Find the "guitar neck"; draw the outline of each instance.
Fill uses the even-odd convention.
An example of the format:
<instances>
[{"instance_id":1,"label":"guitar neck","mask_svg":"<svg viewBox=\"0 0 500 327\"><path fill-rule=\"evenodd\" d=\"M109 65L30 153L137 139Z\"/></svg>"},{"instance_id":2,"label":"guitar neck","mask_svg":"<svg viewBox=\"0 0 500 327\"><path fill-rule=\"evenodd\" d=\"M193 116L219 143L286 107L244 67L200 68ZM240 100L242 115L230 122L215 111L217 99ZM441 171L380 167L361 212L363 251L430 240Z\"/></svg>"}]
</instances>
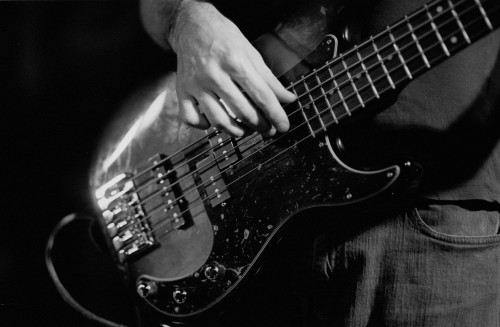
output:
<instances>
[{"instance_id":1,"label":"guitar neck","mask_svg":"<svg viewBox=\"0 0 500 327\"><path fill-rule=\"evenodd\" d=\"M298 95L298 106L312 137L327 130L331 125L335 125L355 112L381 97L386 93L399 88L494 30L500 25L500 2L496 0L435 0L397 22L382 32L334 59L291 85L291 89Z\"/></svg>"}]
</instances>

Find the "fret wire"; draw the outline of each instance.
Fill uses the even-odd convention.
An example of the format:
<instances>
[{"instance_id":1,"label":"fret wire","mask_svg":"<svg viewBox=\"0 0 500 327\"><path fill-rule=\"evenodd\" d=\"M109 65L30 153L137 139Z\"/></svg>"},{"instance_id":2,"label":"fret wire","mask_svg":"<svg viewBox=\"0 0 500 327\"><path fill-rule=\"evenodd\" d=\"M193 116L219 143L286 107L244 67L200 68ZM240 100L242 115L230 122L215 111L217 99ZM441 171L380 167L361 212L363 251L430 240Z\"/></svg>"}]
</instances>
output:
<instances>
[{"instance_id":1,"label":"fret wire","mask_svg":"<svg viewBox=\"0 0 500 327\"><path fill-rule=\"evenodd\" d=\"M381 56L379 54L380 49L378 49L378 48L374 42L374 37L378 37L384 33L385 32L382 32L375 36L371 36L370 39L371 42L376 51L376 55L379 60L381 61L381 65L390 83L393 88L394 84L391 77L390 76L386 67L382 60ZM417 15L424 11L427 8L422 8L411 14L412 17ZM335 59L329 63L328 61L323 67L322 67L317 70L320 70L326 68L330 69L329 68L328 66L336 60ZM297 81L291 83L290 87L292 87L300 82L301 82L301 80L297 80ZM397 26L402 24L399 22L395 24L394 23L393 27L397 27ZM303 78L308 78L308 77L313 74L311 72L310 74L304 77L303 75ZM344 54L344 55L348 54L353 51L351 50ZM366 44L369 42L367 41L364 43ZM299 97L301 97L306 94L304 94ZM331 72L330 70L330 74L332 74ZM421 26L417 27L418 28ZM386 47L385 45L384 48Z\"/></svg>"},{"instance_id":2,"label":"fret wire","mask_svg":"<svg viewBox=\"0 0 500 327\"><path fill-rule=\"evenodd\" d=\"M300 101L297 93L294 86L293 85L292 89L296 96L298 97L297 102L301 111L305 121L309 129L312 136L315 137L315 134L304 111L303 107Z\"/></svg>"},{"instance_id":3,"label":"fret wire","mask_svg":"<svg viewBox=\"0 0 500 327\"><path fill-rule=\"evenodd\" d=\"M388 80L390 83L392 88L396 88L395 87L394 83L384 63L382 58L379 53L380 51L374 41L373 35L370 40L373 47L376 51L376 56L380 63ZM418 13L422 12L426 12L429 18L429 11L428 7L424 6L423 8L416 12L411 15L411 17L415 17ZM339 94L344 104L345 109L349 114L349 109L345 103L345 99L339 89ZM329 66L332 62L328 63L320 69L327 68L331 76L334 75ZM338 84L335 80L336 88L340 88ZM443 42L439 40L439 43L442 47ZM420 25L415 28L420 28L425 25ZM292 84L291 87L300 81L300 80ZM398 23L393 26L402 25ZM380 33L377 37L378 37L384 33ZM431 21L433 16L430 16ZM436 35L436 30L433 30ZM385 48L390 45L382 47ZM367 42L364 44L368 44L368 40ZM350 50L347 54L351 52ZM302 78L309 77L307 76ZM332 61L333 62L336 60Z\"/></svg>"},{"instance_id":4,"label":"fret wire","mask_svg":"<svg viewBox=\"0 0 500 327\"><path fill-rule=\"evenodd\" d=\"M269 162L272 159L273 159L279 155L291 149L293 147L290 147L285 150L286 151L281 152L272 158L271 158L267 161L265 162ZM237 181L233 181L224 188L225 189L227 189L230 185L235 183ZM195 205L199 205L203 203L199 201L198 201L193 204ZM302 138L304 139L299 140L299 143L307 139L309 137ZM206 199L202 199L200 200L204 200L211 197L210 196L210 195L207 197L204 198ZM181 214L182 215L184 212L181 213ZM193 205L190 206L193 207ZM195 190L197 189L196 187ZM193 190L192 188L191 191ZM189 208L188 210L190 210Z\"/></svg>"},{"instance_id":5,"label":"fret wire","mask_svg":"<svg viewBox=\"0 0 500 327\"><path fill-rule=\"evenodd\" d=\"M489 29L492 30L494 29L492 24L483 7L480 1L479 0L475 0L475 2L479 8L480 11Z\"/></svg>"},{"instance_id":6,"label":"fret wire","mask_svg":"<svg viewBox=\"0 0 500 327\"><path fill-rule=\"evenodd\" d=\"M395 89L395 85L387 69L381 56L380 55L379 50L372 36L370 39L373 46L375 50L377 58L381 64L383 70L390 84L392 89Z\"/></svg>"},{"instance_id":7,"label":"fret wire","mask_svg":"<svg viewBox=\"0 0 500 327\"><path fill-rule=\"evenodd\" d=\"M373 82L366 66L364 63L360 53L357 46L355 46L355 48L356 52L361 64L361 66L366 75L370 85L377 99L381 98Z\"/></svg>"},{"instance_id":8,"label":"fret wire","mask_svg":"<svg viewBox=\"0 0 500 327\"><path fill-rule=\"evenodd\" d=\"M298 142L301 142L306 139L307 139L307 137L303 139ZM230 184L226 186L225 189L227 189L228 188ZM416 57L413 58L409 60L412 60L416 58ZM232 184L235 182L233 181L231 184ZM314 135L313 136L314 138Z\"/></svg>"},{"instance_id":9,"label":"fret wire","mask_svg":"<svg viewBox=\"0 0 500 327\"><path fill-rule=\"evenodd\" d=\"M431 45L431 49L433 47L442 44L439 42L437 43L435 43L432 47ZM413 60L420 56L419 54L418 56L414 57L412 57L409 61ZM373 41L372 43L374 46L375 48L376 46L376 45ZM381 63L382 61L382 60L379 56ZM447 21L449 22L453 21L451 20ZM425 49L427 50L430 48Z\"/></svg>"},{"instance_id":10,"label":"fret wire","mask_svg":"<svg viewBox=\"0 0 500 327\"><path fill-rule=\"evenodd\" d=\"M440 46L440 42L438 42L434 43L431 47L432 48L433 47ZM416 59L418 57L420 57L420 55L418 55L416 56L411 58L410 61ZM452 20L448 20L448 22L454 21L453 18ZM381 75L378 79L379 81L381 77L382 79L382 76ZM468 27L471 24L467 24ZM426 50L430 49L430 48L426 48ZM370 68L373 67L372 65ZM353 110L356 109L355 107ZM434 32L429 32L432 33ZM430 34L425 34L428 35ZM477 22L477 19L476 20Z\"/></svg>"},{"instance_id":11,"label":"fret wire","mask_svg":"<svg viewBox=\"0 0 500 327\"><path fill-rule=\"evenodd\" d=\"M342 102L346 112L350 117L351 115L351 114L350 110L347 105L337 82L334 76L333 72L329 66L328 69L331 76L335 87L333 88L336 89Z\"/></svg>"},{"instance_id":12,"label":"fret wire","mask_svg":"<svg viewBox=\"0 0 500 327\"><path fill-rule=\"evenodd\" d=\"M409 61L415 60L417 58L421 56L419 55L417 55L409 59ZM439 45L439 43L436 43L431 46L433 47L437 45ZM352 109L354 110L358 108L359 107L355 107L355 108ZM385 90L383 91L385 91L389 90L387 89ZM337 104L339 103L335 104L335 105L339 105ZM379 79L382 77L377 78ZM428 50L427 48L426 50Z\"/></svg>"},{"instance_id":13,"label":"fret wire","mask_svg":"<svg viewBox=\"0 0 500 327\"><path fill-rule=\"evenodd\" d=\"M420 56L419 54L418 56L412 57L409 61L413 60ZM437 46L435 45L440 45L440 42L436 43L431 47ZM377 46L373 43L371 44L375 45L373 46L375 47ZM380 80L380 77L377 79ZM332 75L331 71L330 74ZM353 110L356 109L355 107ZM426 49L427 50L430 48ZM450 22L449 20L448 22ZM373 42L373 40L371 41ZM385 89L384 91L386 91ZM335 105L337 105L336 103Z\"/></svg>"},{"instance_id":14,"label":"fret wire","mask_svg":"<svg viewBox=\"0 0 500 327\"><path fill-rule=\"evenodd\" d=\"M389 27L387 29L391 40L393 44L393 46L396 51L398 57L402 63L405 71L408 76L409 80L413 78L411 73L408 68L404 59L402 56L398 46L397 47L396 41Z\"/></svg>"},{"instance_id":15,"label":"fret wire","mask_svg":"<svg viewBox=\"0 0 500 327\"><path fill-rule=\"evenodd\" d=\"M450 56L450 53L445 43L444 42L442 37L436 25L427 5L428 4L424 5L424 6L427 12L427 15L430 20L430 21L432 28L436 34L437 37L442 46L443 50L448 57Z\"/></svg>"},{"instance_id":16,"label":"fret wire","mask_svg":"<svg viewBox=\"0 0 500 327\"><path fill-rule=\"evenodd\" d=\"M307 84L304 79L304 81L303 83L307 91L313 107L316 113L321 124L323 130L326 131L326 126L325 126L323 121L318 110L316 106L315 101L313 98L309 88ZM315 68L313 71L317 78L316 70Z\"/></svg>"},{"instance_id":17,"label":"fret wire","mask_svg":"<svg viewBox=\"0 0 500 327\"><path fill-rule=\"evenodd\" d=\"M409 20L408 16L405 16L405 19L407 23L407 25L411 33L412 38L414 41L422 57L427 68L429 68L431 67L427 57L424 52L418 39L414 31L414 29L412 25Z\"/></svg>"},{"instance_id":18,"label":"fret wire","mask_svg":"<svg viewBox=\"0 0 500 327\"><path fill-rule=\"evenodd\" d=\"M361 98L357 88L349 71L346 63L344 59L344 57L342 57L342 62L344 67L345 67L348 78L358 99L362 107L365 107L364 101Z\"/></svg>"},{"instance_id":19,"label":"fret wire","mask_svg":"<svg viewBox=\"0 0 500 327\"><path fill-rule=\"evenodd\" d=\"M411 14L409 18L412 18L418 15L427 11L427 15L429 14L428 11L428 7L429 6L425 5L419 9ZM371 41L375 48L377 48L375 44L373 44L373 40L381 35L386 32L384 31L376 35L370 37L370 41ZM396 28L402 24L402 21L400 21L391 26L393 27L391 28ZM335 61L335 59L329 63L328 62L322 67L318 69L322 69L327 68L327 67L330 63ZM300 82L300 80L297 81L293 82L292 82L290 86L291 87L292 87ZM436 4L434 3L438 3L441 1L433 1L431 5ZM352 51L348 51L343 55L347 55ZM306 78L310 76L308 75L307 74ZM465 0L461 0L460 2L464 1ZM367 45L368 41L366 41ZM417 27L418 28L421 26Z\"/></svg>"},{"instance_id":20,"label":"fret wire","mask_svg":"<svg viewBox=\"0 0 500 327\"><path fill-rule=\"evenodd\" d=\"M471 41L468 34L465 29L462 23L460 18L455 9L455 7L452 1L450 0L448 0L448 3L451 9L452 14L455 18L460 29L465 39L468 44L471 44Z\"/></svg>"},{"instance_id":21,"label":"fret wire","mask_svg":"<svg viewBox=\"0 0 500 327\"><path fill-rule=\"evenodd\" d=\"M317 74L315 74L317 81L328 107L333 118L335 123L338 124L338 120L334 112L330 102L327 96L327 93L324 91L323 84Z\"/></svg>"}]
</instances>

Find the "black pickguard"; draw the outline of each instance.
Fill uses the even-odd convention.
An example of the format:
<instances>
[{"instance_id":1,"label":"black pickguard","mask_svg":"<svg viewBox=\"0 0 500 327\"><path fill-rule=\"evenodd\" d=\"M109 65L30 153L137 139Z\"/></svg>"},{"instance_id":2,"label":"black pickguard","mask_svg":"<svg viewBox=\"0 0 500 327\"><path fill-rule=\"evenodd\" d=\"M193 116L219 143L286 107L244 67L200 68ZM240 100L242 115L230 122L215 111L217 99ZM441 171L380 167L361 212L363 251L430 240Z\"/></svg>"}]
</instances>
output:
<instances>
[{"instance_id":1,"label":"black pickguard","mask_svg":"<svg viewBox=\"0 0 500 327\"><path fill-rule=\"evenodd\" d=\"M223 179L231 198L215 206L207 199L203 203L213 231L213 246L206 263L189 276L175 281L169 281L146 274L139 276L136 285L154 283L158 289L156 293L145 298L150 305L174 321L182 321L186 319L199 319L207 314L214 314L224 309L226 304L239 296L238 291L243 283L248 283L261 264L260 257L266 249L273 246L299 212L318 206L330 206L339 208L337 216L332 216L331 220L342 219L342 212L362 208L385 194L390 195L416 176L418 168L411 162L402 162L374 171L357 170L346 165L338 158L328 136L323 136L304 138L304 134L299 133L293 137L284 137L278 141L270 139L258 143L249 157L239 161L223 172ZM329 35L311 55L281 78L284 82L307 73L313 65L331 58L335 51L335 39ZM207 277L206 270L215 268L223 271L213 280ZM198 185L203 186L202 181L198 180ZM319 223L311 220L306 223Z\"/></svg>"}]
</instances>

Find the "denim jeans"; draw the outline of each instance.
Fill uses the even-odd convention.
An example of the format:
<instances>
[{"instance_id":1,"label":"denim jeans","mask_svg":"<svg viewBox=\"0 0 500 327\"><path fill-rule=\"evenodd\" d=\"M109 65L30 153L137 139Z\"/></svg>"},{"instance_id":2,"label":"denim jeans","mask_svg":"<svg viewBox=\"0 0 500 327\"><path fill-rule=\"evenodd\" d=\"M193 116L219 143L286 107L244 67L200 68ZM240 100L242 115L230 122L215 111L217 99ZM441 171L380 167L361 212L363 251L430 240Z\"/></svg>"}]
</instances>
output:
<instances>
[{"instance_id":1,"label":"denim jeans","mask_svg":"<svg viewBox=\"0 0 500 327\"><path fill-rule=\"evenodd\" d=\"M313 304L311 311L316 320L313 325L325 326L500 326L500 237L498 233L500 214L497 210L466 209L454 204L429 204L410 209L401 214L389 218L381 215L367 215L351 223L347 223L334 232L326 232L315 239L313 254Z\"/></svg>"}]
</instances>

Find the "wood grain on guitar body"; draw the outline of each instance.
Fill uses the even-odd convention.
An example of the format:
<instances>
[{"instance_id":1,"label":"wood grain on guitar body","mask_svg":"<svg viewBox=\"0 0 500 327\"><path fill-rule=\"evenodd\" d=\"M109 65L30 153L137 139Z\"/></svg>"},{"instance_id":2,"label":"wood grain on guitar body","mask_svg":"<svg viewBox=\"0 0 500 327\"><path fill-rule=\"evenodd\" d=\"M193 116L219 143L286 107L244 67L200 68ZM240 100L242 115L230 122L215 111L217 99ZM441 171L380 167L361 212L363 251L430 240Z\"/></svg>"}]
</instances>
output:
<instances>
[{"instance_id":1,"label":"wood grain on guitar body","mask_svg":"<svg viewBox=\"0 0 500 327\"><path fill-rule=\"evenodd\" d=\"M417 166L408 161L398 162L379 170L364 170L353 168L342 162L336 152L335 134L338 126L352 120L378 103L387 95L499 26L499 4L496 0L468 1L462 0L446 1L441 0L432 2L384 30L379 34L338 55L336 37L329 35L304 59L279 77L284 85L297 94L298 100L285 107L291 124L289 132L266 139L256 133L235 139L217 130L195 131L177 122L178 107L175 92L175 74L167 76L148 93L146 107L142 99L131 105L124 114L116 119L99 151L91 177L91 184L100 222L110 249L126 278L142 300L170 321L179 322L218 312L237 295L239 288L257 271L262 253L271 246L298 212L317 206L327 206L350 209L405 188L419 173ZM272 61L283 59L286 48L276 48L280 42L272 35L260 40L271 53L278 54Z\"/></svg>"}]
</instances>

